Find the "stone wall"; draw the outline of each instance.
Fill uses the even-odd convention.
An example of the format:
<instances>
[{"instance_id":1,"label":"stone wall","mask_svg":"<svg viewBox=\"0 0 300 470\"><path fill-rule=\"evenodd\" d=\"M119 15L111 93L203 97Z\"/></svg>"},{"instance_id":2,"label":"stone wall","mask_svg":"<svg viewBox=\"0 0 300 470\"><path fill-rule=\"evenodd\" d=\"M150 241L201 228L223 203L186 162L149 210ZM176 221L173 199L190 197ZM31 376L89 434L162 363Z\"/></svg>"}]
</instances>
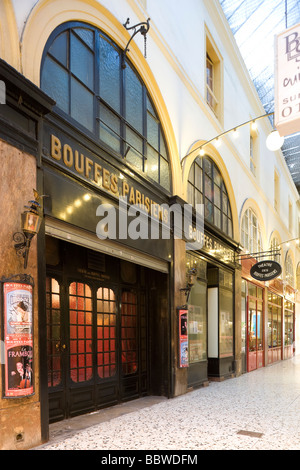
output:
<instances>
[{"instance_id":1,"label":"stone wall","mask_svg":"<svg viewBox=\"0 0 300 470\"><path fill-rule=\"evenodd\" d=\"M40 414L38 368L38 306L37 283L37 253L36 236L33 240L30 249L27 269L24 270L23 257L17 257L12 237L15 232L20 231L21 225L21 214L29 200L33 200L33 190L36 186L36 158L0 140L0 279L23 273L30 274L33 278L35 283L34 292L34 381L34 395L22 398L2 398L4 387L2 383L2 374L0 374L0 450L26 449L39 444L41 440L40 423ZM0 328L1 336L3 327L1 318Z\"/></svg>"}]
</instances>

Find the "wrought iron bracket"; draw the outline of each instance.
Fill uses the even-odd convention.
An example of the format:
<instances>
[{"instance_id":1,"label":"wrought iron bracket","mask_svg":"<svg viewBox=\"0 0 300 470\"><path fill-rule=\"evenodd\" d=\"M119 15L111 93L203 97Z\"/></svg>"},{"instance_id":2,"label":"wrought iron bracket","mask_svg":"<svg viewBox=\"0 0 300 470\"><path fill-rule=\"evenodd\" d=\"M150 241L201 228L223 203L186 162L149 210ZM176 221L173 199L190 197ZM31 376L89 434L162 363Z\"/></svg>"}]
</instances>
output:
<instances>
[{"instance_id":1,"label":"wrought iron bracket","mask_svg":"<svg viewBox=\"0 0 300 470\"><path fill-rule=\"evenodd\" d=\"M126 63L125 61L127 52L129 51L129 45L132 40L135 36L136 34L140 32L144 37L144 56L146 59L146 36L150 28L150 18L148 18L147 22L142 22L130 27L128 26L130 22L130 18L127 18L127 21L123 25L126 29L128 31L133 29L134 30L132 35L128 42L124 51L123 50L122 59L122 68L126 68Z\"/></svg>"},{"instance_id":2,"label":"wrought iron bracket","mask_svg":"<svg viewBox=\"0 0 300 470\"><path fill-rule=\"evenodd\" d=\"M28 234L26 237L25 234L21 232L15 232L13 236L13 240L15 243L14 247L16 251L17 256L23 257L24 259L24 268L26 269L27 267L29 251L31 243L31 240L33 236L32 234Z\"/></svg>"}]
</instances>

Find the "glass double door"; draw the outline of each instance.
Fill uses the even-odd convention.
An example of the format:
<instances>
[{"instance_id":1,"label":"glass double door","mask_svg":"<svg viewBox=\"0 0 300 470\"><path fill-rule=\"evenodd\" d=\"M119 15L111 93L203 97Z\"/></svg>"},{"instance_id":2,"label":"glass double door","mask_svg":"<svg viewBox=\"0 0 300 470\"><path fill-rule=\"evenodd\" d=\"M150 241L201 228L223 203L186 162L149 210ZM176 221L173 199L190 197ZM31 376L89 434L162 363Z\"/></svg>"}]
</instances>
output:
<instances>
[{"instance_id":1,"label":"glass double door","mask_svg":"<svg viewBox=\"0 0 300 470\"><path fill-rule=\"evenodd\" d=\"M91 284L76 280L63 283L54 277L48 276L46 280L47 342L49 404L50 422L87 412L128 399L139 396L147 391L147 324L145 304L145 292L120 285L112 286Z\"/></svg>"},{"instance_id":2,"label":"glass double door","mask_svg":"<svg viewBox=\"0 0 300 470\"><path fill-rule=\"evenodd\" d=\"M248 372L264 366L264 354L263 331L263 303L262 298L253 298L249 297L248 302L248 355Z\"/></svg>"}]
</instances>

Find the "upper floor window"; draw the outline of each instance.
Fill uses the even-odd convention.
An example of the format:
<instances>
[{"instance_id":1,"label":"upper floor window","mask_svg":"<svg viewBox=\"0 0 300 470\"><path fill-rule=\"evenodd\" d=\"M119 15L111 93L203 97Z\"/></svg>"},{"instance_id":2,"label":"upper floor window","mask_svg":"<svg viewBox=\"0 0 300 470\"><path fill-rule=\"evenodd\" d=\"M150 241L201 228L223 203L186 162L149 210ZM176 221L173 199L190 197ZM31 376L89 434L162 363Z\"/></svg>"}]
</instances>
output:
<instances>
[{"instance_id":1,"label":"upper floor window","mask_svg":"<svg viewBox=\"0 0 300 470\"><path fill-rule=\"evenodd\" d=\"M41 88L56 101L57 111L80 128L86 133L90 134L116 154L167 190L170 191L170 167L167 149L161 123L145 86L132 65L126 59L126 67L122 68L122 51L101 31L89 25L80 23L67 23L57 28L50 37L45 49L41 72Z\"/></svg>"},{"instance_id":2,"label":"upper floor window","mask_svg":"<svg viewBox=\"0 0 300 470\"><path fill-rule=\"evenodd\" d=\"M260 253L263 249L261 231L257 216L253 210L250 208L245 211L242 219L241 230L241 243L245 250L254 255L254 259L256 253Z\"/></svg>"},{"instance_id":3,"label":"upper floor window","mask_svg":"<svg viewBox=\"0 0 300 470\"><path fill-rule=\"evenodd\" d=\"M258 171L259 149L259 137L257 128L257 124L258 123L254 122L251 124L250 133L250 144L249 148L250 158L250 169L253 175L257 176Z\"/></svg>"},{"instance_id":4,"label":"upper floor window","mask_svg":"<svg viewBox=\"0 0 300 470\"><path fill-rule=\"evenodd\" d=\"M206 101L209 106L219 120L222 120L222 92L221 94L222 86L222 60L220 55L209 34L207 32L206 41L206 79L205 83L206 87Z\"/></svg>"},{"instance_id":5,"label":"upper floor window","mask_svg":"<svg viewBox=\"0 0 300 470\"><path fill-rule=\"evenodd\" d=\"M204 216L206 221L212 224L227 235L232 238L233 234L233 227L231 207L228 195L224 181L218 168L214 162L207 156L196 158L190 170L188 180L188 201L194 208L198 204L204 204Z\"/></svg>"}]
</instances>

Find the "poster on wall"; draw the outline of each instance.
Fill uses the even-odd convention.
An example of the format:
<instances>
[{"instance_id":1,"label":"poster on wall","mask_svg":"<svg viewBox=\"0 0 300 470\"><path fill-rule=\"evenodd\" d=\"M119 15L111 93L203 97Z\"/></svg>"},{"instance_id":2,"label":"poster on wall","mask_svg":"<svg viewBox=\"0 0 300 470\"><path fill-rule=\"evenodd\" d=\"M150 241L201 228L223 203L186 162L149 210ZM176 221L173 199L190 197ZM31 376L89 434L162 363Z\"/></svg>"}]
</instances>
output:
<instances>
[{"instance_id":1,"label":"poster on wall","mask_svg":"<svg viewBox=\"0 0 300 470\"><path fill-rule=\"evenodd\" d=\"M179 367L188 367L189 364L188 359L188 322L188 310L184 308L178 310L179 332Z\"/></svg>"},{"instance_id":2,"label":"poster on wall","mask_svg":"<svg viewBox=\"0 0 300 470\"><path fill-rule=\"evenodd\" d=\"M33 384L33 286L27 283L8 281L3 283L3 300L2 304L3 308L3 321L4 361L4 387L3 394L4 398L16 398L30 395L34 393Z\"/></svg>"}]
</instances>

